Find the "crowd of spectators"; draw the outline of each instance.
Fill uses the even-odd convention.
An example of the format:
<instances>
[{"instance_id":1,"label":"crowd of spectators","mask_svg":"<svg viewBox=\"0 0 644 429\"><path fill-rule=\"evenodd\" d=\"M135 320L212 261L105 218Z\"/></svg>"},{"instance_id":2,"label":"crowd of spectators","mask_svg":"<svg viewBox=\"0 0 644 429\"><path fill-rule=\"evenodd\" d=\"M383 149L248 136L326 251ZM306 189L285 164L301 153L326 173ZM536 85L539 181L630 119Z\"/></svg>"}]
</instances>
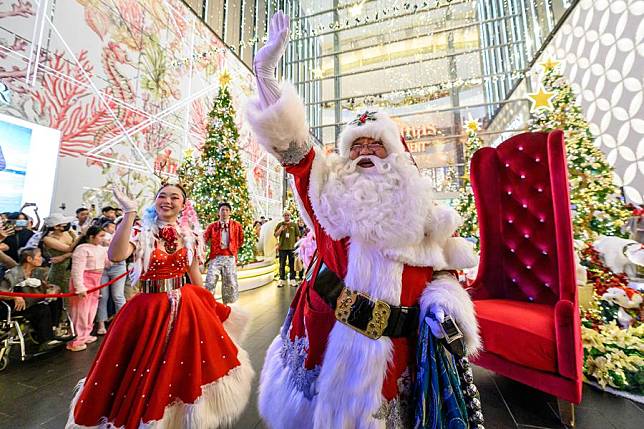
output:
<instances>
[{"instance_id":1,"label":"crowd of spectators","mask_svg":"<svg viewBox=\"0 0 644 429\"><path fill-rule=\"evenodd\" d=\"M50 349L67 342L67 350L78 351L86 349L86 344L96 341L95 335L105 335L108 322L134 293L125 274L127 270L127 261L112 263L107 260L106 250L122 214L120 209L108 206L102 208L99 212L92 207L80 207L75 212L75 216L67 216L61 213L54 213L41 220L37 207L32 204L25 204L18 212L0 213L0 290L4 291L41 293L45 294L73 292L74 296L70 298L40 298L0 297L0 318L6 318L9 311L14 315L22 315L29 321L33 331L33 337L41 349ZM272 233L278 240L280 260L280 286L284 284L287 258L292 287L296 285L303 276L306 265L294 250L298 247L299 241L309 233L302 219L290 223L290 216L285 212L285 228L282 221ZM263 216L252 225L258 237L262 226L271 220ZM112 281L111 285L93 293L87 293L91 288Z\"/></svg>"},{"instance_id":2,"label":"crowd of spectators","mask_svg":"<svg viewBox=\"0 0 644 429\"><path fill-rule=\"evenodd\" d=\"M106 257L106 250L122 213L120 209L106 206L98 214L84 207L78 208L72 217L56 212L41 220L36 205L26 203L18 212L0 213L0 291L23 292L46 294L74 292L73 298L28 298L0 296L0 318L6 318L8 314L25 316L33 330L32 337L42 350L54 348L66 341L68 350L76 351L85 350L86 344L97 340L91 335L96 317L98 335L106 334L106 323L126 302L126 270L126 262L110 264ZM87 294L87 290L117 278L109 287ZM28 210L34 212L31 216L27 214Z\"/></svg>"}]
</instances>

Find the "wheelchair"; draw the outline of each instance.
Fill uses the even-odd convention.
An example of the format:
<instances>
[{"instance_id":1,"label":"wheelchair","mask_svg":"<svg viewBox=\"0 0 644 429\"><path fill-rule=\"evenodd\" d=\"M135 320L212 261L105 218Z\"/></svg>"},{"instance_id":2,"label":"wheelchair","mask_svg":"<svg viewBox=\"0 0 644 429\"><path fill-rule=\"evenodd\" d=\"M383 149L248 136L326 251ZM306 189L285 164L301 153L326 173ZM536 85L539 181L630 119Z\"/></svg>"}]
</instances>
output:
<instances>
[{"instance_id":1,"label":"wheelchair","mask_svg":"<svg viewBox=\"0 0 644 429\"><path fill-rule=\"evenodd\" d=\"M0 301L0 306L5 306L7 316L4 318L0 318L0 372L4 370L8 367L12 350L14 346L19 346L19 359L23 362L31 358L46 354L59 349L55 348L44 350L38 350L40 343L35 340L30 322L23 316L12 314L12 308L6 301ZM68 319L72 337L76 336L74 329L68 314ZM65 344L62 342L61 347Z\"/></svg>"}]
</instances>

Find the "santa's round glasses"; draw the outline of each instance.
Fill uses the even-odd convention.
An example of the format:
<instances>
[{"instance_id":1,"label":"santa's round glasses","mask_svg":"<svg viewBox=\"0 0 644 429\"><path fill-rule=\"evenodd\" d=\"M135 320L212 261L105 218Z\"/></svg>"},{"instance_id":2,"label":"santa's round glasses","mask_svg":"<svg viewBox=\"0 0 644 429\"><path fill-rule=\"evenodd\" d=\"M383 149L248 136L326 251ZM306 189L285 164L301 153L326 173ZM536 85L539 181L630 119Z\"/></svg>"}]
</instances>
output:
<instances>
[{"instance_id":1,"label":"santa's round glasses","mask_svg":"<svg viewBox=\"0 0 644 429\"><path fill-rule=\"evenodd\" d=\"M373 142L375 143L363 144L356 144L351 146L349 151L355 154L356 153L361 153L363 149L367 149L372 153L378 152L379 151L384 150L384 146L382 143L378 142Z\"/></svg>"}]
</instances>

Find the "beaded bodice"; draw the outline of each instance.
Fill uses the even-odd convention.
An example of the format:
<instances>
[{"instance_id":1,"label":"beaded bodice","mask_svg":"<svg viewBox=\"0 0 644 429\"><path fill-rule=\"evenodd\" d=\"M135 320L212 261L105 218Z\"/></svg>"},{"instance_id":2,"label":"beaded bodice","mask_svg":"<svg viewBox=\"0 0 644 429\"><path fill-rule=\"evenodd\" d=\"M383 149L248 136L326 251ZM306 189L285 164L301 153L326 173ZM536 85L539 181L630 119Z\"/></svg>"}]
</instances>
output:
<instances>
[{"instance_id":1,"label":"beaded bodice","mask_svg":"<svg viewBox=\"0 0 644 429\"><path fill-rule=\"evenodd\" d=\"M140 280L158 280L179 277L185 274L189 270L188 261L187 248L182 248L171 254L166 252L159 248L155 248L150 257L150 261L148 269L142 275Z\"/></svg>"}]
</instances>

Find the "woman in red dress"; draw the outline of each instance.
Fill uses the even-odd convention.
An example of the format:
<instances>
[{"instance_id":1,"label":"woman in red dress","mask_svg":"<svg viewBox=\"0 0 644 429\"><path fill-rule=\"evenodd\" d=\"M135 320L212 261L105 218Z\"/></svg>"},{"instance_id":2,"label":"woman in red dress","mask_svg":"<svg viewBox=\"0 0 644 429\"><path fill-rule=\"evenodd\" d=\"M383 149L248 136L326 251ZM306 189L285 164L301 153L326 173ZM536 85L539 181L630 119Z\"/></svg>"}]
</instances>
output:
<instances>
[{"instance_id":1,"label":"woman in red dress","mask_svg":"<svg viewBox=\"0 0 644 429\"><path fill-rule=\"evenodd\" d=\"M133 283L138 282L141 293L132 298L115 317L87 377L80 382L72 402L67 428L216 428L230 426L239 416L248 402L254 372L246 352L237 345L249 318L236 307L218 303L203 286L199 265L201 250L200 228L192 207L186 204L186 193L180 185L164 185L157 194L154 205L146 210L141 227L134 227L136 204L118 190L114 193L123 208L125 218L120 223L109 248L111 261L122 261L134 253L135 267L131 274ZM191 283L184 284L187 273Z\"/></svg>"}]
</instances>

